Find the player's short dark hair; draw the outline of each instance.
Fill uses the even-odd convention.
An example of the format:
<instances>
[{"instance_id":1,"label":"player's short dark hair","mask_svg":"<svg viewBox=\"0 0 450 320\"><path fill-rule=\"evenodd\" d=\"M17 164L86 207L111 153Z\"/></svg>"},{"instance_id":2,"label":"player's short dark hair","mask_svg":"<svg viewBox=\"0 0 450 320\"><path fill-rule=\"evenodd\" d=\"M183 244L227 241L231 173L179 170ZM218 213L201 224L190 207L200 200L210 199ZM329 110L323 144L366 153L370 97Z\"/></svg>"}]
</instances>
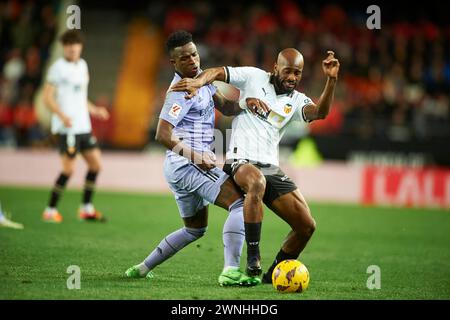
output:
<instances>
[{"instance_id":1,"label":"player's short dark hair","mask_svg":"<svg viewBox=\"0 0 450 320\"><path fill-rule=\"evenodd\" d=\"M188 43L193 41L192 36L192 34L184 30L178 30L169 35L169 36L166 43L166 47L168 52L171 53L174 48L178 47L183 46L187 44Z\"/></svg>"},{"instance_id":2,"label":"player's short dark hair","mask_svg":"<svg viewBox=\"0 0 450 320\"><path fill-rule=\"evenodd\" d=\"M60 37L60 40L63 45L78 44L83 44L84 42L84 38L81 32L75 29L71 29L73 30L68 30L63 33Z\"/></svg>"}]
</instances>

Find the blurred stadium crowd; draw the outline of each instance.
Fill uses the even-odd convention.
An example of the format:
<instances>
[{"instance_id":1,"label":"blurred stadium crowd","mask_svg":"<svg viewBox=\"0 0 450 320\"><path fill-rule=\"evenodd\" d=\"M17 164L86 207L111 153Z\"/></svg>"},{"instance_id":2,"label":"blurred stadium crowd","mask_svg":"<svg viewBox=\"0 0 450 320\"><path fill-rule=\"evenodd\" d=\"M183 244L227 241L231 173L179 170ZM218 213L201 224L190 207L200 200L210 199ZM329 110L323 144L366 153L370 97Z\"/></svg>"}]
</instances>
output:
<instances>
[{"instance_id":1,"label":"blurred stadium crowd","mask_svg":"<svg viewBox=\"0 0 450 320\"><path fill-rule=\"evenodd\" d=\"M336 135L364 139L378 138L393 141L425 141L435 138L450 138L449 94L450 90L450 24L443 19L435 19L417 9L413 17L404 17L396 9L382 9L382 30L369 30L366 26L367 13L364 8L350 4L340 5L321 3L305 4L290 0L260 2L222 3L210 1L151 2L145 6L145 16L162 29L165 35L177 29L184 29L192 32L199 48L203 68L222 65L251 65L271 71L278 51L286 47L296 47L304 54L305 65L300 89L315 100L319 97L325 81L320 64L328 49L334 50L341 63L340 81L331 114L326 120L312 124L310 130L311 135ZM55 6L31 1L0 1L0 145L16 145L20 146L39 145L48 135L40 128L33 110L32 97L42 80L43 68L48 57L49 48L56 34ZM160 109L165 91L173 75L172 68L165 56L161 63L158 85L162 96L155 110ZM218 119L219 127L229 127L229 119Z\"/></svg>"},{"instance_id":2,"label":"blurred stadium crowd","mask_svg":"<svg viewBox=\"0 0 450 320\"><path fill-rule=\"evenodd\" d=\"M55 8L51 5L32 1L23 2L19 1L0 2L0 130L0 145L19 146L40 145L46 139L46 134L39 125L33 104L33 98L42 81L44 65L49 56L50 47L57 31L56 26Z\"/></svg>"},{"instance_id":3,"label":"blurred stadium crowd","mask_svg":"<svg viewBox=\"0 0 450 320\"><path fill-rule=\"evenodd\" d=\"M333 109L327 120L311 124L311 135L343 135L351 137L388 139L394 141L425 140L437 137L450 137L449 97L450 87L450 25L432 21L422 11L408 21L401 18L401 11L396 12L393 8L381 10L383 19L381 30L369 30L366 26L367 15L364 6L357 7L347 4L347 8L333 4L303 5L291 0L246 5L234 3L225 6L217 3L195 2L185 6L159 8L163 15L154 15L152 19L158 19L167 34L176 29L182 28L193 32L200 48L203 66L238 65L257 66L270 71L280 49L287 47L296 47L304 54L305 64L300 90L317 100L321 95L325 79L320 65L328 49L334 50L341 63L340 80ZM172 75L169 67L160 69L166 72L164 83L168 83Z\"/></svg>"}]
</instances>

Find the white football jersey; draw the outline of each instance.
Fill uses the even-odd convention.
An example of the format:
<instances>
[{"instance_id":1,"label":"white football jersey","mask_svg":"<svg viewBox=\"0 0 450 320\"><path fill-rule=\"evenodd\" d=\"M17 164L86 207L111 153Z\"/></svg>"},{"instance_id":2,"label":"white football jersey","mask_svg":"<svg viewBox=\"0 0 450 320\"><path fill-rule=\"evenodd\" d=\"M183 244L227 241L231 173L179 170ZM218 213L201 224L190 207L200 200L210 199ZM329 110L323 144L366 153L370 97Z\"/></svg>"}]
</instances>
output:
<instances>
[{"instance_id":1,"label":"white football jersey","mask_svg":"<svg viewBox=\"0 0 450 320\"><path fill-rule=\"evenodd\" d=\"M56 100L62 112L72 120L72 128L66 128L60 118L55 114L52 115L51 129L52 133L65 134L82 134L91 132L91 124L88 110L87 99L88 85L89 79L87 62L83 59L80 59L76 62L70 62L63 58L60 58L53 63L49 70L47 77L47 81L56 87Z\"/></svg>"},{"instance_id":2,"label":"white football jersey","mask_svg":"<svg viewBox=\"0 0 450 320\"><path fill-rule=\"evenodd\" d=\"M225 67L226 77L226 82L236 87L240 90L239 104L245 110L235 117L232 122L232 132L228 151L226 155L226 159L246 159L279 166L279 155L278 146L287 126L290 121L295 120L306 122L303 109L306 105L313 104L312 100L302 93L295 90L288 94L283 94L277 95L274 86L270 81L271 77L270 73L254 67ZM265 102L270 107L271 111L267 117L256 116L247 109L245 99L250 97L257 98Z\"/></svg>"}]
</instances>

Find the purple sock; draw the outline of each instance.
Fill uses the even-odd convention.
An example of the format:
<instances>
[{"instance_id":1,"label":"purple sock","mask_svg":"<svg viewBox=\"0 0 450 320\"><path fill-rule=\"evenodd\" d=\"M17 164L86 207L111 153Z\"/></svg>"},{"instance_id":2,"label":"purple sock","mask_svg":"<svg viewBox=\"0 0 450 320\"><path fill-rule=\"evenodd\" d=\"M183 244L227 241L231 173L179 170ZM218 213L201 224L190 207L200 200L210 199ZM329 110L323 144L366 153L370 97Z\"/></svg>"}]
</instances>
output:
<instances>
[{"instance_id":1,"label":"purple sock","mask_svg":"<svg viewBox=\"0 0 450 320\"><path fill-rule=\"evenodd\" d=\"M145 265L151 270L172 256L187 245L203 236L206 231L206 227L204 228L192 228L184 227L165 237L160 243L150 254L144 261Z\"/></svg>"}]
</instances>

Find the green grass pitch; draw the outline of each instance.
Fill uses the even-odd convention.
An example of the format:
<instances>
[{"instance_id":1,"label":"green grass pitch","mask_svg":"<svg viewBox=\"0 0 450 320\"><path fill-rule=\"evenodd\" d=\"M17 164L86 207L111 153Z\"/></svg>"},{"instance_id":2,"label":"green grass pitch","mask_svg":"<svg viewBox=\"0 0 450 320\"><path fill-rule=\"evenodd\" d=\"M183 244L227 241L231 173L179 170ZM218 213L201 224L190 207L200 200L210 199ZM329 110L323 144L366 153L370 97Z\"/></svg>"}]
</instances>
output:
<instances>
[{"instance_id":1,"label":"green grass pitch","mask_svg":"<svg viewBox=\"0 0 450 320\"><path fill-rule=\"evenodd\" d=\"M3 209L13 214L13 220L24 223L25 231L0 228L0 299L262 299L450 299L450 212L439 210L402 209L394 208L370 208L350 205L310 204L312 212L317 222L317 231L299 259L309 268L311 279L308 290L301 294L280 294L269 285L246 288L221 288L216 283L223 264L223 251L221 231L227 212L210 205L209 226L207 234L155 269L156 278L149 280L144 279L132 280L123 278L124 271L132 265L143 260L165 235L180 227L181 223L174 200L170 195L155 195L98 191L95 199L96 205L110 219L105 225L78 221L76 212L82 195L76 190L65 191L59 208L65 219L61 225L47 224L40 220L42 211L48 199L48 189L0 187L0 199ZM270 264L288 230L288 226L267 209L263 225L261 251L264 267ZM69 275L65 272L71 264L81 268L81 290L68 290L65 284ZM375 264L381 268L381 290L369 290L366 285L368 277L367 267ZM243 254L242 268L246 261Z\"/></svg>"}]
</instances>

